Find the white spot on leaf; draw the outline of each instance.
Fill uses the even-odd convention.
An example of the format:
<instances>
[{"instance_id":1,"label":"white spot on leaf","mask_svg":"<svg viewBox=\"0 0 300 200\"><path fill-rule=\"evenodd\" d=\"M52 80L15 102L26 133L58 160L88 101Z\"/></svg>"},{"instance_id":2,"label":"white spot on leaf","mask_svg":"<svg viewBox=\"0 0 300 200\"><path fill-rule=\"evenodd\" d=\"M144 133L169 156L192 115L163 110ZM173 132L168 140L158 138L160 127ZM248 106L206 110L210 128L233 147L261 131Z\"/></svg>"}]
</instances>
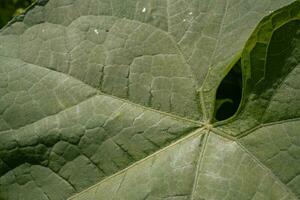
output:
<instances>
[{"instance_id":1,"label":"white spot on leaf","mask_svg":"<svg viewBox=\"0 0 300 200\"><path fill-rule=\"evenodd\" d=\"M192 15L194 13L190 12L189 11L189 15Z\"/></svg>"},{"instance_id":2,"label":"white spot on leaf","mask_svg":"<svg viewBox=\"0 0 300 200\"><path fill-rule=\"evenodd\" d=\"M146 8L144 7L142 10L143 13L146 12Z\"/></svg>"},{"instance_id":3,"label":"white spot on leaf","mask_svg":"<svg viewBox=\"0 0 300 200\"><path fill-rule=\"evenodd\" d=\"M94 31L98 36L99 32L96 28Z\"/></svg>"}]
</instances>

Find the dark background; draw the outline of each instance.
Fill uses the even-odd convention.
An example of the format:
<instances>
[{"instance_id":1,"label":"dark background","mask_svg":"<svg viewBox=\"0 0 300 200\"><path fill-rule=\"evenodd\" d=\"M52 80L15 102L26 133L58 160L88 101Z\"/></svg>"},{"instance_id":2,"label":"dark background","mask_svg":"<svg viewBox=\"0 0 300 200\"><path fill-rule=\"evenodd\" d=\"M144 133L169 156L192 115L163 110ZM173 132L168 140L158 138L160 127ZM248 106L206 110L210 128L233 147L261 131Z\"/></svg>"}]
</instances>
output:
<instances>
[{"instance_id":1,"label":"dark background","mask_svg":"<svg viewBox=\"0 0 300 200\"><path fill-rule=\"evenodd\" d=\"M35 0L0 0L0 29L4 26L15 16L23 12L25 9L26 8L32 4Z\"/></svg>"}]
</instances>

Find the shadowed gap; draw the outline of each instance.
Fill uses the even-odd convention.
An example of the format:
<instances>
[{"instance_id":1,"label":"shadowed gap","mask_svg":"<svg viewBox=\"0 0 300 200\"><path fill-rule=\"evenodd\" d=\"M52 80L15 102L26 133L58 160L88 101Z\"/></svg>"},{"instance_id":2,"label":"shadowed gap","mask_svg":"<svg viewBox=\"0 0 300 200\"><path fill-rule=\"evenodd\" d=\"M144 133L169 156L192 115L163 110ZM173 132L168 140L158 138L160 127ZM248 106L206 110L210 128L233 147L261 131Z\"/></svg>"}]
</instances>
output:
<instances>
[{"instance_id":1,"label":"shadowed gap","mask_svg":"<svg viewBox=\"0 0 300 200\"><path fill-rule=\"evenodd\" d=\"M239 60L230 71L223 80L219 86L217 92L216 97L214 121L221 121L229 118L234 115L238 108L241 100L242 92L242 80L241 65L241 61Z\"/></svg>"}]
</instances>

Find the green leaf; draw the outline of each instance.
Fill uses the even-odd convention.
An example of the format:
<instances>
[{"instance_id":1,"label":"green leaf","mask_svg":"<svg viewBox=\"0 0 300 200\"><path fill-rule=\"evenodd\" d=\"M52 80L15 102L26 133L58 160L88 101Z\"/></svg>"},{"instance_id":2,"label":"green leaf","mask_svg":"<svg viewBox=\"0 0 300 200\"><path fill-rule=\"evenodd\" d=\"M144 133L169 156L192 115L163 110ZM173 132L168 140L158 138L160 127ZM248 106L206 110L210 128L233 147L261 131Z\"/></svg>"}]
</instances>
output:
<instances>
[{"instance_id":1,"label":"green leaf","mask_svg":"<svg viewBox=\"0 0 300 200\"><path fill-rule=\"evenodd\" d=\"M300 51L300 2L289 0L260 1L256 0L237 1L197 0L56 0L44 1L40 0L21 17L16 18L0 31L0 199L13 200L49 199L54 200L69 199L180 200L226 199L231 200L283 200L300 199L300 136L299 132L300 102L299 81ZM215 113L220 101L215 99L217 90L223 79L240 59L243 78L243 93L241 103L235 115L226 120L213 123Z\"/></svg>"}]
</instances>

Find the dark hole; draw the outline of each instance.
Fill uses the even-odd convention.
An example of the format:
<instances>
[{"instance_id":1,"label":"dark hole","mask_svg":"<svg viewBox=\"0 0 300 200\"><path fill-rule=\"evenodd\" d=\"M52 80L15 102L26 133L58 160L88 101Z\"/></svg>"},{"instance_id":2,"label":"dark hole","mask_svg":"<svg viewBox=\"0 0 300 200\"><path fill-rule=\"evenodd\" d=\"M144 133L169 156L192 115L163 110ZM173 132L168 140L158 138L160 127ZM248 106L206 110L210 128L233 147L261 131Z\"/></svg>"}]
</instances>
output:
<instances>
[{"instance_id":1,"label":"dark hole","mask_svg":"<svg viewBox=\"0 0 300 200\"><path fill-rule=\"evenodd\" d=\"M109 30L104 30L107 32L109 32Z\"/></svg>"},{"instance_id":2,"label":"dark hole","mask_svg":"<svg viewBox=\"0 0 300 200\"><path fill-rule=\"evenodd\" d=\"M34 0L0 0L0 29L10 21L13 17L18 15L24 11L30 4L34 2Z\"/></svg>"},{"instance_id":3,"label":"dark hole","mask_svg":"<svg viewBox=\"0 0 300 200\"><path fill-rule=\"evenodd\" d=\"M241 61L239 60L230 71L223 80L219 86L216 97L215 114L215 120L217 121L221 121L229 118L234 115L238 108L241 100L242 92L242 80L241 65Z\"/></svg>"}]
</instances>

